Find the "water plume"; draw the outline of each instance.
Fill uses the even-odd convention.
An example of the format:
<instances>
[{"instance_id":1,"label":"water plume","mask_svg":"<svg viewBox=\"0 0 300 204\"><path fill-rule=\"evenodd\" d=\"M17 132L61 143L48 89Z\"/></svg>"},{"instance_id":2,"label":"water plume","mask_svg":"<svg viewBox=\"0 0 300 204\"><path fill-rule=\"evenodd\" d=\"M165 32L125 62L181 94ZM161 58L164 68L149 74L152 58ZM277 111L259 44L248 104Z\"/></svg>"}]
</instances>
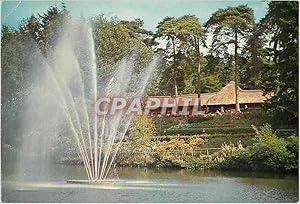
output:
<instances>
[{"instance_id":1,"label":"water plume","mask_svg":"<svg viewBox=\"0 0 300 204\"><path fill-rule=\"evenodd\" d=\"M63 137L72 137L77 149L77 153L85 167L88 179L92 181L104 180L108 178L113 163L129 126L134 116L125 114L126 110L121 110L112 115L98 116L95 112L94 105L99 97L106 97L110 98L117 97L127 98L142 97L153 72L160 62L161 58L159 56L155 56L151 59L146 67L142 69L137 75L134 69L140 53L138 48L134 49L121 60L117 64L112 70L115 70L109 79L105 79L107 83L99 83L101 76L101 67L97 66L97 61L93 36L93 31L90 25L85 22L75 22L69 21L65 23L64 31L58 39L52 51L45 56L41 54L36 56L39 60L39 65L44 71L38 83L39 91L28 98L28 109L24 118L24 126L28 127L23 139L23 147L21 153L22 156L21 161L27 155L26 161L32 160L31 154L36 155L44 151L45 155L49 154L48 148L44 147L38 151L33 147L32 143L39 145L44 140L46 146L50 144L49 137L53 140L58 139L56 135ZM38 117L39 120L34 127L29 126L28 117L33 117L32 112L32 104L35 104L38 109L43 111L37 112L34 117ZM32 133L39 128L39 131L35 134ZM52 119L50 124L49 115ZM39 158L40 161L46 158ZM24 163L20 165L28 165Z\"/></svg>"}]
</instances>

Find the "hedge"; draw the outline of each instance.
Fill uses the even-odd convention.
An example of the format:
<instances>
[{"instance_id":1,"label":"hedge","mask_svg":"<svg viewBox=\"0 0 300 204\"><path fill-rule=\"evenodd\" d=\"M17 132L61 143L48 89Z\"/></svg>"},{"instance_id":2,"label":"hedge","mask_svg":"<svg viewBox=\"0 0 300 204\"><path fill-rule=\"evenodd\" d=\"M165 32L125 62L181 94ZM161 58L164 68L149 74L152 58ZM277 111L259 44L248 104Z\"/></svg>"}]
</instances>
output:
<instances>
[{"instance_id":1,"label":"hedge","mask_svg":"<svg viewBox=\"0 0 300 204\"><path fill-rule=\"evenodd\" d=\"M189 128L234 128L249 127L249 124L243 124L227 123L223 123L211 125L200 123L193 123L195 124L190 124Z\"/></svg>"},{"instance_id":2,"label":"hedge","mask_svg":"<svg viewBox=\"0 0 300 204\"><path fill-rule=\"evenodd\" d=\"M234 143L236 145L241 139L243 146L245 146L252 145L254 141L255 135L255 134L250 133L246 133L244 134L224 134L204 135L183 135L178 137L177 135L156 136L152 138L152 140L157 141L168 141L174 139L181 139L196 138L200 137L200 138L204 139L204 144L201 145L202 148L221 147L221 146L224 142L228 144L230 143Z\"/></svg>"},{"instance_id":3,"label":"hedge","mask_svg":"<svg viewBox=\"0 0 300 204\"><path fill-rule=\"evenodd\" d=\"M203 139L209 138L213 138L218 137L216 138L231 137L241 138L248 137L255 137L255 134L253 133L244 133L240 134L207 134L189 135L179 135L181 136L175 135L157 135L152 138L152 140L158 140L162 139L165 140L170 140L176 138L184 139L191 138L205 138Z\"/></svg>"},{"instance_id":4,"label":"hedge","mask_svg":"<svg viewBox=\"0 0 300 204\"><path fill-rule=\"evenodd\" d=\"M176 129L167 129L162 132L163 135L190 135L205 134L203 133L210 134L236 134L251 133L255 133L254 129L251 127L233 127L227 128L221 127L223 128L194 128Z\"/></svg>"},{"instance_id":5,"label":"hedge","mask_svg":"<svg viewBox=\"0 0 300 204\"><path fill-rule=\"evenodd\" d=\"M229 135L225 137L207 137L207 138L204 142L204 144L200 147L203 148L220 147L224 142L227 144L232 143L236 146L239 141L241 141L241 142L244 147L247 146L252 145L255 141L255 135L247 134L249 135L240 135L234 134L236 135Z\"/></svg>"}]
</instances>

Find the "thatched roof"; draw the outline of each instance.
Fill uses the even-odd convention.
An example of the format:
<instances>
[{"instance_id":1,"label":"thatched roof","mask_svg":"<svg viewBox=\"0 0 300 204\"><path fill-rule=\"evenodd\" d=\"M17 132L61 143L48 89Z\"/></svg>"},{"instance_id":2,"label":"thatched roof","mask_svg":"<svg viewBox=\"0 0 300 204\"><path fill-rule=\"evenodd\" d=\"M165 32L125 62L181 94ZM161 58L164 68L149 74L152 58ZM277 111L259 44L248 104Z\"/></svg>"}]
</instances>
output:
<instances>
[{"instance_id":1,"label":"thatched roof","mask_svg":"<svg viewBox=\"0 0 300 204\"><path fill-rule=\"evenodd\" d=\"M271 94L263 95L263 91L261 90L241 90L239 93L239 102L243 104L258 103L264 103L264 101L272 97L272 95Z\"/></svg>"},{"instance_id":2,"label":"thatched roof","mask_svg":"<svg viewBox=\"0 0 300 204\"><path fill-rule=\"evenodd\" d=\"M201 99L201 103L202 105L206 104L206 103L208 100L210 98L218 93L219 92L215 92L211 93L203 93L200 95ZM180 97L184 98L188 97L189 98L197 98L198 96L198 94L185 94L180 96ZM193 99L192 101L194 101Z\"/></svg>"},{"instance_id":3,"label":"thatched roof","mask_svg":"<svg viewBox=\"0 0 300 204\"><path fill-rule=\"evenodd\" d=\"M231 81L216 94L209 98L208 97L208 101L202 100L202 104L205 105L231 105L235 104L236 97L235 92L235 82ZM239 103L242 104L258 103L262 103L267 99L271 97L271 95L268 95L264 96L262 90L243 90L239 87L238 86L239 94Z\"/></svg>"},{"instance_id":4,"label":"thatched roof","mask_svg":"<svg viewBox=\"0 0 300 204\"><path fill-rule=\"evenodd\" d=\"M235 83L234 81L230 81L229 83L218 92L209 93L205 93L201 94L201 104L202 106L209 105L234 105L235 103ZM273 95L269 94L268 94L264 96L262 90L244 90L239 87L238 86L239 94L239 103L241 104L262 103L267 99L271 97ZM189 105L194 105L195 103L196 98L198 98L198 94L185 94L177 97L178 102L178 106L183 106L184 103L183 98L191 98ZM170 96L152 96L150 97L158 98L161 100L161 106L164 99L164 98L168 98L168 102L169 104L173 104L175 102L175 98L174 98Z\"/></svg>"}]
</instances>

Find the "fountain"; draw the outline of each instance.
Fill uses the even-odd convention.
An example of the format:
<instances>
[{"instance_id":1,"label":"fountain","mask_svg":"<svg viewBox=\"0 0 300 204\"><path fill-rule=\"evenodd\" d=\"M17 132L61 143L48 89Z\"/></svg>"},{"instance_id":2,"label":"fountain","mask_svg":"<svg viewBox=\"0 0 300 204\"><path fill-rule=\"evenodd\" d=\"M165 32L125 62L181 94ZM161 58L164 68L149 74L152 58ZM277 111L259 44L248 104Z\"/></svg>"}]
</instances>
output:
<instances>
[{"instance_id":1,"label":"fountain","mask_svg":"<svg viewBox=\"0 0 300 204\"><path fill-rule=\"evenodd\" d=\"M142 97L153 72L158 65L160 60L160 56L154 56L144 68L138 73L134 72L139 55L139 48L134 49L121 60L116 66L111 68L114 72L108 78L101 75L101 69L97 66L97 62L93 37L93 32L91 26L85 22L80 22L68 21L64 27L64 32L57 38L56 45L46 57L39 52L34 52L37 56L38 61L38 66L43 68L43 75L38 77L36 86L27 100L28 108L23 126L28 127L24 134L21 155L20 169L24 169L24 166L28 166L28 161L32 161L33 155L35 160L39 160L39 166L41 161L45 160L51 148L48 146L59 137L72 137L76 143L78 151L78 155L83 163L87 174L87 180L70 180L67 182L76 183L81 183L103 181L107 181L112 166L126 132L134 116L125 114L125 112L121 110L112 115L108 115L100 116L95 113L95 105L97 98L104 97L112 98L117 97L127 98ZM33 129L38 129L44 134L33 134ZM36 118L34 123L29 121L28 118ZM33 115L32 109L37 110Z\"/></svg>"}]
</instances>

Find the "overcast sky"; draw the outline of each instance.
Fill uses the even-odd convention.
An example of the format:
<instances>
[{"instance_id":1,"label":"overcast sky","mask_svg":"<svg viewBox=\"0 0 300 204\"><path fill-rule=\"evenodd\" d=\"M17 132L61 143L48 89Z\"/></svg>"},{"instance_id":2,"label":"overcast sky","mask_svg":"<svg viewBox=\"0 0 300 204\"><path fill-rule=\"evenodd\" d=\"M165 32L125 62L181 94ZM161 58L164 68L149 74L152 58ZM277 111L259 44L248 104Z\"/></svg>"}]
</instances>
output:
<instances>
[{"instance_id":1,"label":"overcast sky","mask_svg":"<svg viewBox=\"0 0 300 204\"><path fill-rule=\"evenodd\" d=\"M101 0L97 1L65 1L66 6L72 16L76 18L89 18L99 14L103 14L109 17L116 16L122 20L132 20L136 18L141 18L144 22L144 28L154 31L158 22L162 20L166 16L173 16L178 17L187 14L194 14L199 18L201 23L206 22L213 12L214 12L220 8L225 8L229 6L236 6L242 4L246 4L254 10L256 21L260 20L265 14L267 9L267 5L266 1L222 1L186 0ZM2 24L11 25L9 26L17 27L21 20L39 13L43 13L52 5L61 6L61 1L4 1L2 4L2 9L1 16Z\"/></svg>"}]
</instances>

